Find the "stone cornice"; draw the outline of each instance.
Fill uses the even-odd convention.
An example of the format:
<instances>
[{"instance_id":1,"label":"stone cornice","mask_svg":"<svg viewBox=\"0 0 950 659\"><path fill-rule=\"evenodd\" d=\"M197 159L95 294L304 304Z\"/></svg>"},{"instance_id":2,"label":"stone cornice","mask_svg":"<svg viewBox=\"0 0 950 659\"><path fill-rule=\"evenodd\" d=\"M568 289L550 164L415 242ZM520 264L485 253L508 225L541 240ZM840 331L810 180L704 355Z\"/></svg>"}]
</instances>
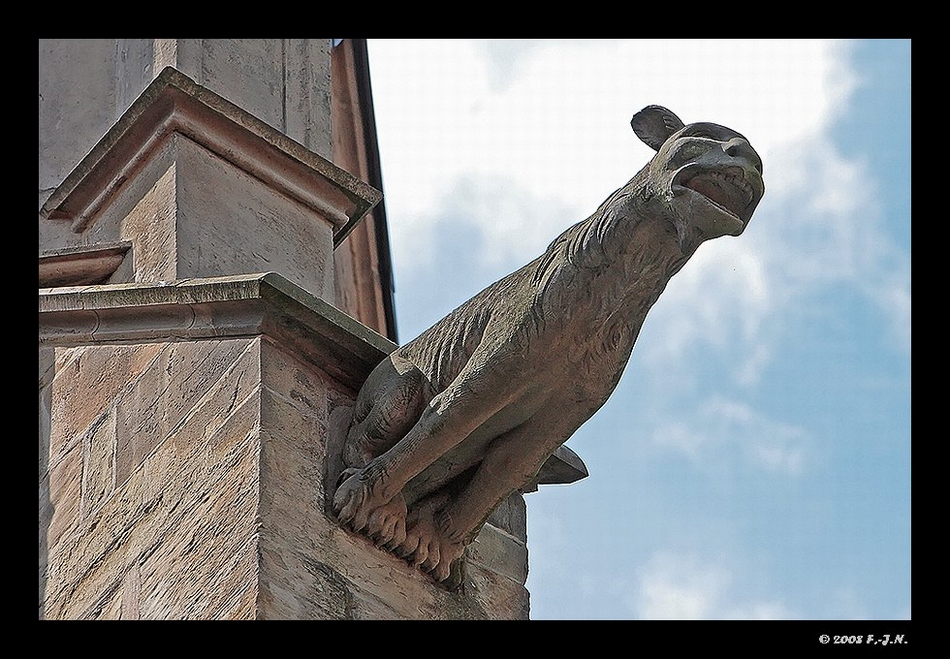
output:
<instances>
[{"instance_id":1,"label":"stone cornice","mask_svg":"<svg viewBox=\"0 0 950 659\"><path fill-rule=\"evenodd\" d=\"M73 231L82 232L95 221L123 187L172 134L181 134L326 218L334 226L334 243L338 245L357 222L382 199L380 192L217 94L198 84L170 66L163 70L46 201L40 212L42 218L71 221Z\"/></svg>"},{"instance_id":2,"label":"stone cornice","mask_svg":"<svg viewBox=\"0 0 950 659\"><path fill-rule=\"evenodd\" d=\"M124 241L119 243L88 245L49 251L39 254L39 286L43 288L67 285L92 285L104 281L113 274L125 258L131 247L131 242Z\"/></svg>"},{"instance_id":3,"label":"stone cornice","mask_svg":"<svg viewBox=\"0 0 950 659\"><path fill-rule=\"evenodd\" d=\"M394 344L334 307L275 273L256 274L147 284L137 283L39 289L39 346L71 346L265 335L357 390L370 371L395 348Z\"/></svg>"}]
</instances>

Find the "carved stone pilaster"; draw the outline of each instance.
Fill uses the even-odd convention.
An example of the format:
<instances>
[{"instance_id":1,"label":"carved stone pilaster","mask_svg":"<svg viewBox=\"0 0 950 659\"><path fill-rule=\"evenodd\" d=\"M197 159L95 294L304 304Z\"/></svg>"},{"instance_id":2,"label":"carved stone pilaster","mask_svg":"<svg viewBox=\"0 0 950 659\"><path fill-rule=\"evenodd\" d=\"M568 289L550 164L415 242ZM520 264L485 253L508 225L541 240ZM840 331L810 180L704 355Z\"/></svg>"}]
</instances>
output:
<instances>
[{"instance_id":1,"label":"carved stone pilaster","mask_svg":"<svg viewBox=\"0 0 950 659\"><path fill-rule=\"evenodd\" d=\"M382 197L378 191L178 71L166 67L48 198L40 210L41 244L45 254L115 242L130 242L133 266L129 281L164 281L275 270L314 294L332 300L333 288L332 250ZM108 277L101 281L117 282L123 279Z\"/></svg>"}]
</instances>

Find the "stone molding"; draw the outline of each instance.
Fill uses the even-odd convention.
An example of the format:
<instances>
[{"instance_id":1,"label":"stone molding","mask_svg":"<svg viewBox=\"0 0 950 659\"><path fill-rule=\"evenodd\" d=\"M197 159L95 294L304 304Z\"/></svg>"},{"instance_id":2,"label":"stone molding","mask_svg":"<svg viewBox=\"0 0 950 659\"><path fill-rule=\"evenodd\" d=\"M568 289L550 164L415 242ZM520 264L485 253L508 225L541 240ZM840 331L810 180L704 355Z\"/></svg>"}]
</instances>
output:
<instances>
[{"instance_id":1,"label":"stone molding","mask_svg":"<svg viewBox=\"0 0 950 659\"><path fill-rule=\"evenodd\" d=\"M121 190L174 133L185 136L271 187L319 214L332 224L334 245L338 245L367 212L383 199L380 192L217 94L200 85L171 66L161 72L115 124L50 196L41 208L40 215L43 219L69 221L73 232L82 233L97 220Z\"/></svg>"},{"instance_id":2,"label":"stone molding","mask_svg":"<svg viewBox=\"0 0 950 659\"><path fill-rule=\"evenodd\" d=\"M120 267L133 244L127 240L120 242L51 250L40 254L39 261L39 286L43 288L68 285L75 286L100 284L107 279Z\"/></svg>"},{"instance_id":3,"label":"stone molding","mask_svg":"<svg viewBox=\"0 0 950 659\"><path fill-rule=\"evenodd\" d=\"M155 340L184 340L265 335L291 346L303 358L317 365L349 386L358 387L372 368L395 348L394 344L324 301L275 273L259 273L245 275L183 280L170 283L137 283L40 289L39 294L39 346L71 346L137 342Z\"/></svg>"}]
</instances>

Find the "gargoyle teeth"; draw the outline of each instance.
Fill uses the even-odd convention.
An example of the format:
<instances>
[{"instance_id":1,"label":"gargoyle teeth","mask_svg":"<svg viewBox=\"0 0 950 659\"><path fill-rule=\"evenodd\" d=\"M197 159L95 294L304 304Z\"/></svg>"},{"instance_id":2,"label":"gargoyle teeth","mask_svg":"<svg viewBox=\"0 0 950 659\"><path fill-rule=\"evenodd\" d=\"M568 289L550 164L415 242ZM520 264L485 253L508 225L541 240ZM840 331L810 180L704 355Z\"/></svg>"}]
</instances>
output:
<instances>
[{"instance_id":1,"label":"gargoyle teeth","mask_svg":"<svg viewBox=\"0 0 950 659\"><path fill-rule=\"evenodd\" d=\"M750 202L754 193L752 187L740 173L713 170L707 173L712 177L721 180L739 190L743 192Z\"/></svg>"},{"instance_id":2,"label":"gargoyle teeth","mask_svg":"<svg viewBox=\"0 0 950 659\"><path fill-rule=\"evenodd\" d=\"M752 186L743 175L742 171L738 169L716 170L711 169L697 172L692 176L682 182L682 185L704 195L708 200L732 214L738 215L747 208L754 198L755 194Z\"/></svg>"}]
</instances>

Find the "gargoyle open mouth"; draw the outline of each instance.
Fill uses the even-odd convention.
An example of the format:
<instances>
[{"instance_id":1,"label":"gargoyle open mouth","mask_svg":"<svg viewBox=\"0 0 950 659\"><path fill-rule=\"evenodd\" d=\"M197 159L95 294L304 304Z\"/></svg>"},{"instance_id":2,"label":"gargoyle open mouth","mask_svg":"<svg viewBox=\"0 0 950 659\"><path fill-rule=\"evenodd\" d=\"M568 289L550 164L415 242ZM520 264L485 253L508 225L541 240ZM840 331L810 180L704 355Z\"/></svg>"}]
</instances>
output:
<instances>
[{"instance_id":1,"label":"gargoyle open mouth","mask_svg":"<svg viewBox=\"0 0 950 659\"><path fill-rule=\"evenodd\" d=\"M747 222L756 197L753 186L747 181L741 168L737 167L730 167L723 169L697 169L690 172L678 183L682 186L688 188L700 194L715 206L744 223Z\"/></svg>"}]
</instances>

